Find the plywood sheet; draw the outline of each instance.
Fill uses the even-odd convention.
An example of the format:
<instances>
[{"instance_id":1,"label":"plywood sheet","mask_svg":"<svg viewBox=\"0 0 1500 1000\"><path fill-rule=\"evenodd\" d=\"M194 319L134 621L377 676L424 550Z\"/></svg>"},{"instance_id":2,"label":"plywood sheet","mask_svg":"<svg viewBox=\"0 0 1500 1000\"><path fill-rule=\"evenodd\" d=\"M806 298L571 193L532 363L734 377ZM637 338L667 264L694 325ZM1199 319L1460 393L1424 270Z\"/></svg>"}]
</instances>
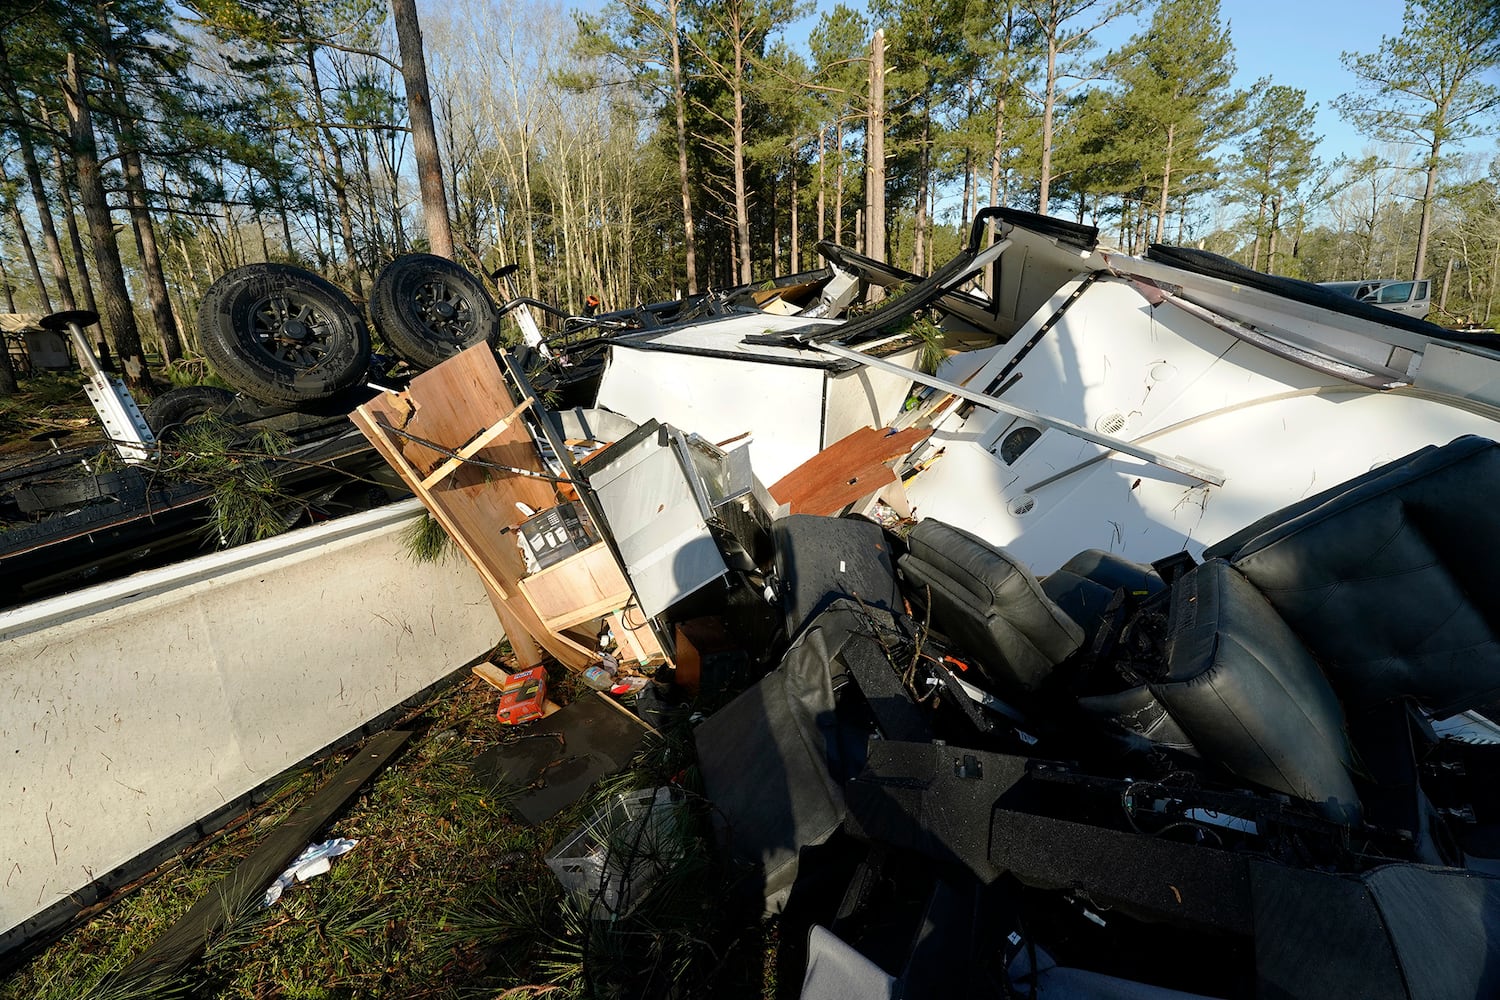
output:
<instances>
[{"instance_id":1,"label":"plywood sheet","mask_svg":"<svg viewBox=\"0 0 1500 1000\"><path fill-rule=\"evenodd\" d=\"M866 427L850 434L807 461L770 487L769 492L778 503L788 505L790 513L832 515L897 480L888 464L909 452L931 433L928 429L913 428L893 433Z\"/></svg>"},{"instance_id":2,"label":"plywood sheet","mask_svg":"<svg viewBox=\"0 0 1500 1000\"><path fill-rule=\"evenodd\" d=\"M601 541L521 581L521 587L544 624L552 630L560 631L624 607L631 597L631 590L608 547Z\"/></svg>"},{"instance_id":3,"label":"plywood sheet","mask_svg":"<svg viewBox=\"0 0 1500 1000\"><path fill-rule=\"evenodd\" d=\"M523 661L531 658L533 640L570 668L580 669L593 659L592 651L546 626L518 587L527 570L513 530L525 519L519 504L536 511L558 503L557 489L549 480L466 463L424 488L424 480L449 464L449 452L462 453L485 436L494 436L472 455L481 462L534 472L545 472L523 421L512 419L495 432L505 416L516 411L518 403L504 382L489 345L481 343L413 379L406 393L383 394L357 409L350 417L471 560L491 590L503 623Z\"/></svg>"}]
</instances>

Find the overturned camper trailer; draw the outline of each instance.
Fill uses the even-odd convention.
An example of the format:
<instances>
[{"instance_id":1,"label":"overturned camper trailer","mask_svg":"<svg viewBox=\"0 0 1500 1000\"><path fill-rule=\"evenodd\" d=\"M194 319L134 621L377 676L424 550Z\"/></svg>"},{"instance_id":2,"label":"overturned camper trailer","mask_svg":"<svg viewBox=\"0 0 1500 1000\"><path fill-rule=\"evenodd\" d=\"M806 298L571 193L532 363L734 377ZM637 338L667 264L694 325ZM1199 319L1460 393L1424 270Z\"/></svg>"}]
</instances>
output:
<instances>
[{"instance_id":1,"label":"overturned camper trailer","mask_svg":"<svg viewBox=\"0 0 1500 1000\"><path fill-rule=\"evenodd\" d=\"M696 730L699 761L727 851L749 866L766 909L826 913L810 934L804 997L1014 995L1052 988L1095 995L1456 995L1492 990L1500 906L1491 756L1499 743L1500 613L1473 575L1500 537L1500 523L1481 498L1500 478L1500 351L1469 338L1191 252L1156 247L1142 260L1100 250L1091 229L998 209L977 219L960 257L889 304L838 324L805 317L709 317L605 338L595 408L547 414L519 366L474 350L361 410L358 422L476 562L525 656L589 664L596 634L630 635L635 668L667 682L679 660L701 672L701 623L711 621L769 672ZM529 567L508 535L558 501L583 507L589 526L558 562ZM929 308L962 346L932 376L916 370L906 320ZM875 281L891 270L843 252L836 268ZM988 269L990 296L965 288Z\"/></svg>"}]
</instances>

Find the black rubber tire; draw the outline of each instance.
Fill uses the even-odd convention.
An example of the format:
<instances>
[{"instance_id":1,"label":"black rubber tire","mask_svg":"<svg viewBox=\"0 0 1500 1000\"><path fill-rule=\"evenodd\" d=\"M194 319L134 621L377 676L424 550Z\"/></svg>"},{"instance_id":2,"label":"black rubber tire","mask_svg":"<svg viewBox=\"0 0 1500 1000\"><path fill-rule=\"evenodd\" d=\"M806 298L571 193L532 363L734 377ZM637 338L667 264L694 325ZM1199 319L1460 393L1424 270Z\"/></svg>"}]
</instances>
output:
<instances>
[{"instance_id":1,"label":"black rubber tire","mask_svg":"<svg viewBox=\"0 0 1500 1000\"><path fill-rule=\"evenodd\" d=\"M204 415L220 415L235 402L235 393L215 386L198 385L174 388L154 398L143 411L143 415L158 440L169 439L174 431L193 418Z\"/></svg>"},{"instance_id":2,"label":"black rubber tire","mask_svg":"<svg viewBox=\"0 0 1500 1000\"><path fill-rule=\"evenodd\" d=\"M451 260L428 254L408 254L391 261L376 277L370 301L371 318L392 349L407 362L420 369L431 368L477 343L497 341L500 327L499 312L479 278Z\"/></svg>"},{"instance_id":3,"label":"black rubber tire","mask_svg":"<svg viewBox=\"0 0 1500 1000\"><path fill-rule=\"evenodd\" d=\"M360 314L342 291L312 272L284 264L261 263L230 270L209 288L198 311L199 340L216 373L242 393L265 403L295 406L304 402L329 398L363 380L372 354L369 332Z\"/></svg>"}]
</instances>

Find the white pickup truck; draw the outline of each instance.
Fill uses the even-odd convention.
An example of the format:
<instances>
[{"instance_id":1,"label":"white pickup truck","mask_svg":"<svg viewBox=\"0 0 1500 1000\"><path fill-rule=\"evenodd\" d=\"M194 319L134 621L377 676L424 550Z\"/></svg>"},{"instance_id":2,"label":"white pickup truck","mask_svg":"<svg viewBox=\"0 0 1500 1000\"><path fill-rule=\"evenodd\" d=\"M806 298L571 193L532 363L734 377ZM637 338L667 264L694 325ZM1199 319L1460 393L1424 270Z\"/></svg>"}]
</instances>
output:
<instances>
[{"instance_id":1,"label":"white pickup truck","mask_svg":"<svg viewBox=\"0 0 1500 1000\"><path fill-rule=\"evenodd\" d=\"M1358 281L1323 282L1322 286L1360 301L1367 302L1392 311L1410 315L1419 319L1426 319L1430 308L1430 282L1426 280L1371 279Z\"/></svg>"}]
</instances>

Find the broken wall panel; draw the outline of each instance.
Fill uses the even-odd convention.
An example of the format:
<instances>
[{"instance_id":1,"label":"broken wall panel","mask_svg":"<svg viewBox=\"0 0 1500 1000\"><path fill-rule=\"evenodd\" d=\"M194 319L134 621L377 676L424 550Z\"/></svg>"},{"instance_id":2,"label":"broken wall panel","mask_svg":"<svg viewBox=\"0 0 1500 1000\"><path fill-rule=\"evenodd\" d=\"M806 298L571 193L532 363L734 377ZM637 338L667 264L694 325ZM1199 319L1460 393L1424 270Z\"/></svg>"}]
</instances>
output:
<instances>
[{"instance_id":1,"label":"broken wall panel","mask_svg":"<svg viewBox=\"0 0 1500 1000\"><path fill-rule=\"evenodd\" d=\"M402 533L420 508L405 501L0 613L0 678L8 695L0 712L0 739L7 748L0 795L7 819L0 833L0 854L8 867L0 897L0 954L47 931L228 818L219 811L448 674L495 644L499 631L475 572L457 561L413 564L406 556Z\"/></svg>"},{"instance_id":2,"label":"broken wall panel","mask_svg":"<svg viewBox=\"0 0 1500 1000\"><path fill-rule=\"evenodd\" d=\"M583 622L621 609L629 600L630 588L607 546L601 541L529 578L515 530L534 512L555 507L560 499L525 424L527 401L518 400L504 380L489 345L480 344L412 379L407 392L382 395L357 409L350 417L472 562L488 586L496 611L522 662L534 661L538 645L571 669L581 669L598 657L593 650L563 632ZM487 463L490 467L454 459L454 455Z\"/></svg>"}]
</instances>

